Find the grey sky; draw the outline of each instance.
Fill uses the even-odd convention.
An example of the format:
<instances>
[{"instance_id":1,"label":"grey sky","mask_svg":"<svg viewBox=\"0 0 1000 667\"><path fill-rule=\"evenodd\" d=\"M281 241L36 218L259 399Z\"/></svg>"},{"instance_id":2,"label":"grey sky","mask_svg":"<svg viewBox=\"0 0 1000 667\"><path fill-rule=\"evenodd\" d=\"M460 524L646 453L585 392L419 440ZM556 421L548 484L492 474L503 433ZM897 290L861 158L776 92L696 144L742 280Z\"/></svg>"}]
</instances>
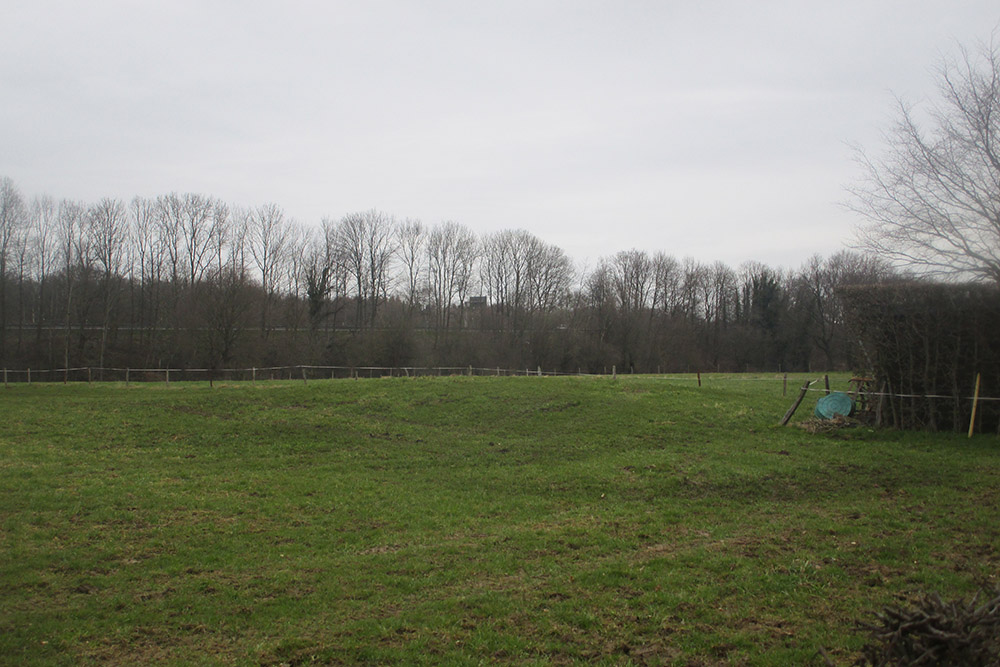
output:
<instances>
[{"instance_id":1,"label":"grey sky","mask_svg":"<svg viewBox=\"0 0 1000 667\"><path fill-rule=\"evenodd\" d=\"M812 253L829 254L848 241L857 218L837 205L855 172L848 141L872 147L892 117L893 92L915 102L934 97L934 68L942 56L989 37L1000 19L997 1L677 2L508 1L258 2L51 2L7 2L0 20L0 174L12 177L26 195L42 194L86 200L192 191L248 206L273 201L304 224L371 208L432 223L453 219L480 233L524 227L583 263L631 246L736 265L747 259L795 268Z\"/></svg>"}]
</instances>

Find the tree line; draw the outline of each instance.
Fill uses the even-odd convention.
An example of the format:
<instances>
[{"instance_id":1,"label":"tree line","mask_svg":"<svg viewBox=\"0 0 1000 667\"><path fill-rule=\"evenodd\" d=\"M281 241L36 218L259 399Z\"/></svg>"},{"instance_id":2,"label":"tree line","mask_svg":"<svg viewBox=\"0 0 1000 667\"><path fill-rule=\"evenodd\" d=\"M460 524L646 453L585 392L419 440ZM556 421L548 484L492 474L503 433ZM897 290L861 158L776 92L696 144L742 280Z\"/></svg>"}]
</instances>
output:
<instances>
[{"instance_id":1,"label":"tree line","mask_svg":"<svg viewBox=\"0 0 1000 667\"><path fill-rule=\"evenodd\" d=\"M797 271L787 271L751 261L736 268L632 248L603 258L591 270L579 269L563 250L522 229L507 229L481 236L451 220L431 225L373 210L325 219L313 227L296 223L276 204L237 208L210 196L190 193L84 203L42 195L26 198L11 178L0 177L0 365L7 368L110 367L153 368L217 368L296 364L411 366L457 365L595 372L718 371L837 369L855 365L857 351L844 327L836 290L843 285L884 281L894 276L886 261L851 251L809 258Z\"/></svg>"}]
</instances>

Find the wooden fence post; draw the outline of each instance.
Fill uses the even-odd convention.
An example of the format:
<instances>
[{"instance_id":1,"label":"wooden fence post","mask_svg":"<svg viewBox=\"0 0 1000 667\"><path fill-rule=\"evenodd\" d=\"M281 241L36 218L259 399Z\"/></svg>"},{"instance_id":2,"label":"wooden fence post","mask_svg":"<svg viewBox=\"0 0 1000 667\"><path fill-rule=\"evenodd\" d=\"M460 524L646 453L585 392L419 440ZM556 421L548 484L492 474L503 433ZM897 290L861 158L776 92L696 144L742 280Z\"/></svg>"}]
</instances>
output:
<instances>
[{"instance_id":1,"label":"wooden fence post","mask_svg":"<svg viewBox=\"0 0 1000 667\"><path fill-rule=\"evenodd\" d=\"M306 371L305 366L300 366L302 378L304 384L307 384Z\"/></svg>"},{"instance_id":2,"label":"wooden fence post","mask_svg":"<svg viewBox=\"0 0 1000 667\"><path fill-rule=\"evenodd\" d=\"M702 387L702 383L700 371L698 371L697 374L697 381L698 387Z\"/></svg>"},{"instance_id":3,"label":"wooden fence post","mask_svg":"<svg viewBox=\"0 0 1000 667\"><path fill-rule=\"evenodd\" d=\"M169 385L170 379L170 369L166 367L165 372L165 384Z\"/></svg>"},{"instance_id":4,"label":"wooden fence post","mask_svg":"<svg viewBox=\"0 0 1000 667\"><path fill-rule=\"evenodd\" d=\"M797 409L804 398L810 386L810 383L807 379L801 389L799 396L786 413L781 421L780 425L783 426L787 425L789 421Z\"/></svg>"},{"instance_id":5,"label":"wooden fence post","mask_svg":"<svg viewBox=\"0 0 1000 667\"><path fill-rule=\"evenodd\" d=\"M785 373L783 379L783 395L784 397L787 393L787 384L788 378L787 373Z\"/></svg>"},{"instance_id":6,"label":"wooden fence post","mask_svg":"<svg viewBox=\"0 0 1000 667\"><path fill-rule=\"evenodd\" d=\"M981 374L977 372L973 400L968 436L970 438L973 436L980 389Z\"/></svg>"},{"instance_id":7,"label":"wooden fence post","mask_svg":"<svg viewBox=\"0 0 1000 667\"><path fill-rule=\"evenodd\" d=\"M31 382L31 371L30 367L28 368L27 369L27 382L30 386Z\"/></svg>"},{"instance_id":8,"label":"wooden fence post","mask_svg":"<svg viewBox=\"0 0 1000 667\"><path fill-rule=\"evenodd\" d=\"M92 384L92 369L89 367L87 368L88 384Z\"/></svg>"},{"instance_id":9,"label":"wooden fence post","mask_svg":"<svg viewBox=\"0 0 1000 667\"><path fill-rule=\"evenodd\" d=\"M125 378L125 382L126 386L129 386L130 378L130 370L127 366L126 371Z\"/></svg>"},{"instance_id":10,"label":"wooden fence post","mask_svg":"<svg viewBox=\"0 0 1000 667\"><path fill-rule=\"evenodd\" d=\"M613 365L612 368L612 376L613 380L616 379L617 375L616 370L616 365Z\"/></svg>"},{"instance_id":11,"label":"wooden fence post","mask_svg":"<svg viewBox=\"0 0 1000 667\"><path fill-rule=\"evenodd\" d=\"M4 386L5 388L9 388L8 383L8 378L7 369L6 366L3 370L3 378Z\"/></svg>"},{"instance_id":12,"label":"wooden fence post","mask_svg":"<svg viewBox=\"0 0 1000 667\"><path fill-rule=\"evenodd\" d=\"M829 376L828 375L824 375L825 390L825 394L828 395L831 393L830 390Z\"/></svg>"}]
</instances>

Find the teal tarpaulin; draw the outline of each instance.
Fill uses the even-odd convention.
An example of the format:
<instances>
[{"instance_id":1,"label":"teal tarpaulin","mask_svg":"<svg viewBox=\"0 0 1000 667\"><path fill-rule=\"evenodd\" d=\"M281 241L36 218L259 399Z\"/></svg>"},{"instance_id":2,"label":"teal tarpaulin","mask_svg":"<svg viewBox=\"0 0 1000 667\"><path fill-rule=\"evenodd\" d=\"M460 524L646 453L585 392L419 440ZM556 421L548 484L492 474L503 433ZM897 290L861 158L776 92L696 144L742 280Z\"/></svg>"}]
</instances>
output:
<instances>
[{"instance_id":1,"label":"teal tarpaulin","mask_svg":"<svg viewBox=\"0 0 1000 667\"><path fill-rule=\"evenodd\" d=\"M815 416L825 419L833 419L836 415L849 416L853 413L854 407L854 402L849 395L843 392L833 392L828 395L821 398L818 402L815 411Z\"/></svg>"}]
</instances>

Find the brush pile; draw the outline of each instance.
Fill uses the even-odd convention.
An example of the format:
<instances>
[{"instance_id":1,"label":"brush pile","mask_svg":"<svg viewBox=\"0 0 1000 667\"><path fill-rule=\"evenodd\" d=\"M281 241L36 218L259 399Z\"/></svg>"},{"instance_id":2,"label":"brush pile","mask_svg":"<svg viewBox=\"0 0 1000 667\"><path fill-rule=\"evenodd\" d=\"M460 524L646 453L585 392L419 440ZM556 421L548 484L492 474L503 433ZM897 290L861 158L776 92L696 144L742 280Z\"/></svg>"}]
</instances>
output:
<instances>
[{"instance_id":1,"label":"brush pile","mask_svg":"<svg viewBox=\"0 0 1000 667\"><path fill-rule=\"evenodd\" d=\"M977 604L979 593L970 601L959 600L946 602L935 594L924 597L912 608L886 608L878 614L876 624L859 624L860 628L870 633L870 641L863 649L861 659L854 664L866 666L943 666L986 667L1000 664L1000 593L985 602Z\"/></svg>"}]
</instances>

